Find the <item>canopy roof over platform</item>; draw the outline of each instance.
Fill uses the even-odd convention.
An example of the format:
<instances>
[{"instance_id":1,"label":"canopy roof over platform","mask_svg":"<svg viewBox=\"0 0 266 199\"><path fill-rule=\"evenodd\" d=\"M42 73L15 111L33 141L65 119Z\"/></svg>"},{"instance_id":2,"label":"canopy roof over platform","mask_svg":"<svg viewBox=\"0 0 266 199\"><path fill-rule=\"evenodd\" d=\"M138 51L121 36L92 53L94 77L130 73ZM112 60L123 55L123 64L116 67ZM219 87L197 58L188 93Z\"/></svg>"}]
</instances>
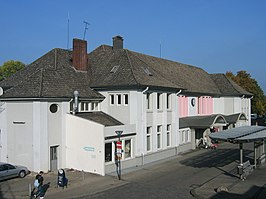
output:
<instances>
[{"instance_id":1,"label":"canopy roof over platform","mask_svg":"<svg viewBox=\"0 0 266 199\"><path fill-rule=\"evenodd\" d=\"M216 133L212 133L209 135L212 139L225 141L235 143L243 143L248 142L261 141L266 140L266 127L260 126L240 126L242 127L237 127L235 128L222 131Z\"/></svg>"}]
</instances>

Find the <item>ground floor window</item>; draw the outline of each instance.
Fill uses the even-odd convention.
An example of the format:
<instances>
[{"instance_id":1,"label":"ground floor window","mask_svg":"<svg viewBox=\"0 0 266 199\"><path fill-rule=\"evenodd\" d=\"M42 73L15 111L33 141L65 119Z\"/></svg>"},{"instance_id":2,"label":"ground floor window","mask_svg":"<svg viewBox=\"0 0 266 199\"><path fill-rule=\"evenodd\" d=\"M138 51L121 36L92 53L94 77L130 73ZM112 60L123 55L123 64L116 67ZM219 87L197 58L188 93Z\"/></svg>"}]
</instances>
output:
<instances>
[{"instance_id":1,"label":"ground floor window","mask_svg":"<svg viewBox=\"0 0 266 199\"><path fill-rule=\"evenodd\" d=\"M181 129L183 130L179 130L179 133L180 143L183 144L187 143L191 141L190 130L191 129Z\"/></svg>"},{"instance_id":2,"label":"ground floor window","mask_svg":"<svg viewBox=\"0 0 266 199\"><path fill-rule=\"evenodd\" d=\"M105 144L105 162L114 162L116 158L117 146L117 140L113 141L110 142L106 143ZM132 145L133 139L121 139L122 147L122 159L131 158L132 158L133 154L132 155L133 148L132 150L133 143Z\"/></svg>"},{"instance_id":3,"label":"ground floor window","mask_svg":"<svg viewBox=\"0 0 266 199\"><path fill-rule=\"evenodd\" d=\"M161 138L162 140L162 125L158 125L157 128L157 147L159 150L162 146L161 142L162 144L162 142Z\"/></svg>"},{"instance_id":4,"label":"ground floor window","mask_svg":"<svg viewBox=\"0 0 266 199\"><path fill-rule=\"evenodd\" d=\"M167 126L167 130L166 139L167 137L166 142L167 146L170 146L171 138L171 126L169 123Z\"/></svg>"},{"instance_id":5,"label":"ground floor window","mask_svg":"<svg viewBox=\"0 0 266 199\"><path fill-rule=\"evenodd\" d=\"M106 143L105 146L105 162L109 162L112 161L112 142L108 143Z\"/></svg>"},{"instance_id":6,"label":"ground floor window","mask_svg":"<svg viewBox=\"0 0 266 199\"><path fill-rule=\"evenodd\" d=\"M147 133L146 137L147 141L147 151L151 151L151 141L152 127L147 127L147 132L145 133Z\"/></svg>"},{"instance_id":7,"label":"ground floor window","mask_svg":"<svg viewBox=\"0 0 266 199\"><path fill-rule=\"evenodd\" d=\"M125 151L124 149L125 153L125 158L130 158L131 156L131 150L132 152L131 148L132 144L131 146L131 139L129 140L125 140Z\"/></svg>"}]
</instances>

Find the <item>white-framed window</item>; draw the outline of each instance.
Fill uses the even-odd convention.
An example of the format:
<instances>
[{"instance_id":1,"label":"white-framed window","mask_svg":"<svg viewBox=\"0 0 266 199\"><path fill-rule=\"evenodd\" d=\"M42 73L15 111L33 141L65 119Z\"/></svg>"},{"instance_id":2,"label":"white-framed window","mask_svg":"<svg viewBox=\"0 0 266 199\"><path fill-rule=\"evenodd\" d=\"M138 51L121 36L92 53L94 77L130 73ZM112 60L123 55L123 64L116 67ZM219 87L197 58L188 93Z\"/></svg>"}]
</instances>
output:
<instances>
[{"instance_id":1,"label":"white-framed window","mask_svg":"<svg viewBox=\"0 0 266 199\"><path fill-rule=\"evenodd\" d=\"M122 106L120 105L128 106L129 102L129 95L127 94L123 94L119 93L117 94L109 94L110 98L110 105L115 106L113 105Z\"/></svg>"},{"instance_id":2,"label":"white-framed window","mask_svg":"<svg viewBox=\"0 0 266 199\"><path fill-rule=\"evenodd\" d=\"M91 102L90 105L90 111L98 111L99 109L99 103L97 102Z\"/></svg>"},{"instance_id":3,"label":"white-framed window","mask_svg":"<svg viewBox=\"0 0 266 199\"><path fill-rule=\"evenodd\" d=\"M115 95L114 94L110 94L110 105L114 105L115 103Z\"/></svg>"},{"instance_id":4,"label":"white-framed window","mask_svg":"<svg viewBox=\"0 0 266 199\"><path fill-rule=\"evenodd\" d=\"M160 110L162 109L162 93L157 93L157 109Z\"/></svg>"},{"instance_id":5,"label":"white-framed window","mask_svg":"<svg viewBox=\"0 0 266 199\"><path fill-rule=\"evenodd\" d=\"M117 99L117 105L121 105L122 103L122 98L121 94L118 94L116 95Z\"/></svg>"},{"instance_id":6,"label":"white-framed window","mask_svg":"<svg viewBox=\"0 0 266 199\"><path fill-rule=\"evenodd\" d=\"M162 147L162 125L158 125L157 128L157 149L163 148Z\"/></svg>"},{"instance_id":7,"label":"white-framed window","mask_svg":"<svg viewBox=\"0 0 266 199\"><path fill-rule=\"evenodd\" d=\"M114 154L112 149L113 147L112 146L112 142L107 142L109 143L105 143L105 162L109 162L113 161L113 154Z\"/></svg>"},{"instance_id":8,"label":"white-framed window","mask_svg":"<svg viewBox=\"0 0 266 199\"><path fill-rule=\"evenodd\" d=\"M147 128L147 133L146 131L147 135L146 133L147 145L147 150L148 152L151 151L151 146L152 140L151 142L152 136L151 138L152 134L152 127L150 126L148 127Z\"/></svg>"},{"instance_id":9,"label":"white-framed window","mask_svg":"<svg viewBox=\"0 0 266 199\"><path fill-rule=\"evenodd\" d=\"M123 94L124 105L127 106L129 103L129 98L128 94Z\"/></svg>"},{"instance_id":10,"label":"white-framed window","mask_svg":"<svg viewBox=\"0 0 266 199\"><path fill-rule=\"evenodd\" d=\"M147 110L151 110L152 108L152 94L151 93L147 93L146 96L146 104Z\"/></svg>"},{"instance_id":11,"label":"white-framed window","mask_svg":"<svg viewBox=\"0 0 266 199\"><path fill-rule=\"evenodd\" d=\"M172 103L171 100L171 94L169 93L167 93L167 110L170 110L172 108L171 103Z\"/></svg>"},{"instance_id":12,"label":"white-framed window","mask_svg":"<svg viewBox=\"0 0 266 199\"><path fill-rule=\"evenodd\" d=\"M131 158L132 156L132 139L128 139L124 141L124 158Z\"/></svg>"},{"instance_id":13,"label":"white-framed window","mask_svg":"<svg viewBox=\"0 0 266 199\"><path fill-rule=\"evenodd\" d=\"M166 140L166 144L168 148L171 144L171 124L167 124Z\"/></svg>"},{"instance_id":14,"label":"white-framed window","mask_svg":"<svg viewBox=\"0 0 266 199\"><path fill-rule=\"evenodd\" d=\"M179 135L181 144L185 144L186 143L191 142L191 140L190 129L181 129L183 130L179 130Z\"/></svg>"},{"instance_id":15,"label":"white-framed window","mask_svg":"<svg viewBox=\"0 0 266 199\"><path fill-rule=\"evenodd\" d=\"M117 149L117 141L119 140L112 140L114 141L109 141L105 143L105 161L106 163L111 162L115 162L117 157L116 155ZM133 144L133 138L128 138L124 140L121 140L122 144L122 160L132 158L133 156L133 148L132 150Z\"/></svg>"}]
</instances>

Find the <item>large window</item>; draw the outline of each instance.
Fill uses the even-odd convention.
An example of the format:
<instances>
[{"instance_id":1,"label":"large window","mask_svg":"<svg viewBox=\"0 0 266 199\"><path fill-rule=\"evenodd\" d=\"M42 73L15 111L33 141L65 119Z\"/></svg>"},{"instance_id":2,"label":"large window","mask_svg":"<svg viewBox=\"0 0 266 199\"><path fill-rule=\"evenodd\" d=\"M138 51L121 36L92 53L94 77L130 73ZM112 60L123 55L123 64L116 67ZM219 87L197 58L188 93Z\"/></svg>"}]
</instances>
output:
<instances>
[{"instance_id":1,"label":"large window","mask_svg":"<svg viewBox=\"0 0 266 199\"><path fill-rule=\"evenodd\" d=\"M151 141L152 127L147 127L147 136L146 134L147 138L147 151L151 151Z\"/></svg>"},{"instance_id":2,"label":"large window","mask_svg":"<svg viewBox=\"0 0 266 199\"><path fill-rule=\"evenodd\" d=\"M124 94L123 97L124 95L124 105L128 105L129 101L128 103L128 94Z\"/></svg>"},{"instance_id":3,"label":"large window","mask_svg":"<svg viewBox=\"0 0 266 199\"><path fill-rule=\"evenodd\" d=\"M122 98L121 94L117 94L117 105L121 105L122 103Z\"/></svg>"},{"instance_id":4,"label":"large window","mask_svg":"<svg viewBox=\"0 0 266 199\"><path fill-rule=\"evenodd\" d=\"M169 124L167 124L167 132L166 137L167 141L166 139L166 145L169 146L170 146L171 140L171 125Z\"/></svg>"},{"instance_id":5,"label":"large window","mask_svg":"<svg viewBox=\"0 0 266 199\"><path fill-rule=\"evenodd\" d=\"M146 105L148 110L151 110L152 108L152 97L151 93L147 93L146 96Z\"/></svg>"},{"instance_id":6,"label":"large window","mask_svg":"<svg viewBox=\"0 0 266 199\"><path fill-rule=\"evenodd\" d=\"M160 109L158 110L162 109L162 93L157 93L157 109Z\"/></svg>"},{"instance_id":7,"label":"large window","mask_svg":"<svg viewBox=\"0 0 266 199\"><path fill-rule=\"evenodd\" d=\"M188 129L183 129L179 131L180 139L181 144L183 144L187 143L191 141L190 130Z\"/></svg>"},{"instance_id":8,"label":"large window","mask_svg":"<svg viewBox=\"0 0 266 199\"><path fill-rule=\"evenodd\" d=\"M130 158L132 156L131 153L132 149L131 151L131 145L132 147L131 143L131 139L127 140L125 140L125 150L124 148L125 154L125 158Z\"/></svg>"},{"instance_id":9,"label":"large window","mask_svg":"<svg viewBox=\"0 0 266 199\"><path fill-rule=\"evenodd\" d=\"M110 104L113 105L115 104L115 96L112 94L110 94Z\"/></svg>"},{"instance_id":10,"label":"large window","mask_svg":"<svg viewBox=\"0 0 266 199\"><path fill-rule=\"evenodd\" d=\"M159 125L157 127L157 147L158 149L162 148L162 127L163 126Z\"/></svg>"},{"instance_id":11,"label":"large window","mask_svg":"<svg viewBox=\"0 0 266 199\"><path fill-rule=\"evenodd\" d=\"M171 109L171 94L168 93L167 96L167 108L168 110Z\"/></svg>"},{"instance_id":12,"label":"large window","mask_svg":"<svg viewBox=\"0 0 266 199\"><path fill-rule=\"evenodd\" d=\"M117 151L117 140L113 141L111 141L107 143L105 143L105 162L115 162L117 156L115 155ZM131 138L130 140L129 138L125 140L121 140L122 144L122 159L132 158L133 154L132 153L133 150L132 149L133 143L132 145L133 139Z\"/></svg>"},{"instance_id":13,"label":"large window","mask_svg":"<svg viewBox=\"0 0 266 199\"><path fill-rule=\"evenodd\" d=\"M112 156L113 158L112 153L113 155L112 150L112 142L108 143L106 143L105 146L105 162L109 162L112 161Z\"/></svg>"}]
</instances>

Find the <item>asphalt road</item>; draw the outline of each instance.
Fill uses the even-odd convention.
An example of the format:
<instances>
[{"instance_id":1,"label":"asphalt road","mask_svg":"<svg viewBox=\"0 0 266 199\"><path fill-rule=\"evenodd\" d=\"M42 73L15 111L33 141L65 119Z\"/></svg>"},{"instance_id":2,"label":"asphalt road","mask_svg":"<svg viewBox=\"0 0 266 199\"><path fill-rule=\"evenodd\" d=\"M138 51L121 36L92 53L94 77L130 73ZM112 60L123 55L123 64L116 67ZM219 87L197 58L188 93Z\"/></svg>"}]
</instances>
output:
<instances>
[{"instance_id":1,"label":"asphalt road","mask_svg":"<svg viewBox=\"0 0 266 199\"><path fill-rule=\"evenodd\" d=\"M95 198L99 199L114 198L132 199L139 198L171 198L186 199L193 198L190 191L206 183L216 177L227 171L236 170L236 166L239 161L239 154L238 145L235 145L226 143L216 150L206 149L186 154L185 156L178 157L159 164L153 165L146 168L123 175L122 179L125 183L120 186L90 195L78 198L81 199L89 198L91 199ZM245 149L245 156L247 157L250 155L251 151Z\"/></svg>"}]
</instances>

